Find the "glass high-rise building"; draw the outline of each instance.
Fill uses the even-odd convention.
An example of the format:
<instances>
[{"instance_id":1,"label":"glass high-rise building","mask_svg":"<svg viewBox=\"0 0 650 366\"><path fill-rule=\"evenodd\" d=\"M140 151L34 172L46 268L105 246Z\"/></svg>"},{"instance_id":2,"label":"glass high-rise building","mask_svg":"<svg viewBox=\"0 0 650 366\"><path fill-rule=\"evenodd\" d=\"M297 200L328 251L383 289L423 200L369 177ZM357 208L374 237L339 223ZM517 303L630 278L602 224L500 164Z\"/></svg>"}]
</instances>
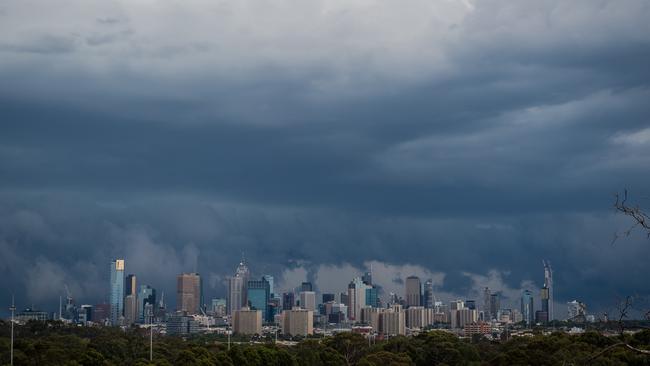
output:
<instances>
[{"instance_id":1,"label":"glass high-rise building","mask_svg":"<svg viewBox=\"0 0 650 366\"><path fill-rule=\"evenodd\" d=\"M110 319L111 325L115 326L120 325L120 321L124 310L124 291L125 277L124 273L125 267L125 263L124 259L117 259L111 262L110 273Z\"/></svg>"},{"instance_id":2,"label":"glass high-rise building","mask_svg":"<svg viewBox=\"0 0 650 366\"><path fill-rule=\"evenodd\" d=\"M369 287L364 291L366 291L365 300L365 305L374 307L375 308L379 308L379 300L378 289L375 287Z\"/></svg>"},{"instance_id":3,"label":"glass high-rise building","mask_svg":"<svg viewBox=\"0 0 650 366\"><path fill-rule=\"evenodd\" d=\"M154 311L156 306L156 290L148 285L141 285L139 293L137 299L138 307L137 312L138 310L138 322L145 324L145 316L147 315L145 311L145 307L147 304L151 304Z\"/></svg>"},{"instance_id":4,"label":"glass high-rise building","mask_svg":"<svg viewBox=\"0 0 650 366\"><path fill-rule=\"evenodd\" d=\"M424 291L423 298L424 300L422 305L426 308L433 308L434 304L433 283L432 279L430 279L425 282L424 287Z\"/></svg>"},{"instance_id":5,"label":"glass high-rise building","mask_svg":"<svg viewBox=\"0 0 650 366\"><path fill-rule=\"evenodd\" d=\"M526 325L530 327L534 322L534 309L532 292L529 290L524 290L522 294L521 301L521 311L524 322L525 321Z\"/></svg>"},{"instance_id":6,"label":"glass high-rise building","mask_svg":"<svg viewBox=\"0 0 650 366\"><path fill-rule=\"evenodd\" d=\"M293 292L287 292L283 294L282 299L282 309L285 310L290 310L294 307L295 303L295 296Z\"/></svg>"},{"instance_id":7,"label":"glass high-rise building","mask_svg":"<svg viewBox=\"0 0 650 366\"><path fill-rule=\"evenodd\" d=\"M264 275L263 277L269 284L269 286L271 297L274 297L274 277L271 275Z\"/></svg>"},{"instance_id":8,"label":"glass high-rise building","mask_svg":"<svg viewBox=\"0 0 650 366\"><path fill-rule=\"evenodd\" d=\"M543 261L544 269L544 286L547 290L547 299L548 307L547 311L548 315L548 320L551 321L555 320L554 307L554 298L553 293L554 289L553 278L553 272L549 261Z\"/></svg>"},{"instance_id":9,"label":"glass high-rise building","mask_svg":"<svg viewBox=\"0 0 650 366\"><path fill-rule=\"evenodd\" d=\"M501 310L500 305L500 297L498 292L496 293L492 293L490 296L490 314L492 319L497 319L498 317L499 311Z\"/></svg>"},{"instance_id":10,"label":"glass high-rise building","mask_svg":"<svg viewBox=\"0 0 650 366\"><path fill-rule=\"evenodd\" d=\"M270 285L264 277L260 280L249 280L247 286L247 297L249 306L253 310L261 310L264 318L268 323L274 319L269 319L270 315L269 309L270 291Z\"/></svg>"}]
</instances>

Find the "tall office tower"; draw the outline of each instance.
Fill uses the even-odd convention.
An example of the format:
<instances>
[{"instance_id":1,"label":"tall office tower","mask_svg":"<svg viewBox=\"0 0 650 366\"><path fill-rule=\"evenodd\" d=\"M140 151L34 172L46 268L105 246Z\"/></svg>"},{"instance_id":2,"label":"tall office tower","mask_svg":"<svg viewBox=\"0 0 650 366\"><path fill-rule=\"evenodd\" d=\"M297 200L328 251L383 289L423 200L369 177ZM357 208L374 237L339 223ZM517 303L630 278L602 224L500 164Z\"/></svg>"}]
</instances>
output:
<instances>
[{"instance_id":1,"label":"tall office tower","mask_svg":"<svg viewBox=\"0 0 650 366\"><path fill-rule=\"evenodd\" d=\"M264 275L263 277L269 284L270 296L271 298L275 297L274 294L274 277L270 275Z\"/></svg>"},{"instance_id":2,"label":"tall office tower","mask_svg":"<svg viewBox=\"0 0 650 366\"><path fill-rule=\"evenodd\" d=\"M434 302L433 286L433 282L431 278L425 282L424 287L424 302L423 306L426 308L433 308Z\"/></svg>"},{"instance_id":3,"label":"tall office tower","mask_svg":"<svg viewBox=\"0 0 650 366\"><path fill-rule=\"evenodd\" d=\"M300 292L300 302L301 308L313 311L315 311L316 305L316 296L315 292L311 291L304 291Z\"/></svg>"},{"instance_id":4,"label":"tall office tower","mask_svg":"<svg viewBox=\"0 0 650 366\"><path fill-rule=\"evenodd\" d=\"M554 308L553 283L553 272L549 261L543 261L544 269L544 288L548 289L548 317L549 321L555 320Z\"/></svg>"},{"instance_id":5,"label":"tall office tower","mask_svg":"<svg viewBox=\"0 0 650 366\"><path fill-rule=\"evenodd\" d=\"M120 325L120 318L122 317L124 306L124 279L125 261L122 259L117 259L111 262L110 290L110 321L111 325L116 326Z\"/></svg>"},{"instance_id":6,"label":"tall office tower","mask_svg":"<svg viewBox=\"0 0 650 366\"><path fill-rule=\"evenodd\" d=\"M247 291L248 307L252 310L260 310L262 313L263 320L270 322L274 320L270 318L269 306L270 296L270 283L263 277L259 280L249 280L247 284Z\"/></svg>"},{"instance_id":7,"label":"tall office tower","mask_svg":"<svg viewBox=\"0 0 650 366\"><path fill-rule=\"evenodd\" d=\"M357 277L349 284L348 289L348 300L349 318L352 320L358 321L360 316L360 309L365 306L366 301L365 297L368 286L364 284L361 278Z\"/></svg>"},{"instance_id":8,"label":"tall office tower","mask_svg":"<svg viewBox=\"0 0 650 366\"><path fill-rule=\"evenodd\" d=\"M137 321L138 313L137 300L137 296L134 294L128 294L124 300L124 325L129 326Z\"/></svg>"},{"instance_id":9,"label":"tall office tower","mask_svg":"<svg viewBox=\"0 0 650 366\"><path fill-rule=\"evenodd\" d=\"M346 305L349 309L349 294L346 292L341 292L339 295L339 303Z\"/></svg>"},{"instance_id":10,"label":"tall office tower","mask_svg":"<svg viewBox=\"0 0 650 366\"><path fill-rule=\"evenodd\" d=\"M372 280L372 269L369 271L364 273L364 274L362 277L362 279L363 283L369 286L371 286L373 285Z\"/></svg>"},{"instance_id":11,"label":"tall office tower","mask_svg":"<svg viewBox=\"0 0 650 366\"><path fill-rule=\"evenodd\" d=\"M365 303L366 306L371 306L375 308L376 308L380 307L379 300L378 288L373 286L366 288Z\"/></svg>"},{"instance_id":12,"label":"tall office tower","mask_svg":"<svg viewBox=\"0 0 650 366\"><path fill-rule=\"evenodd\" d=\"M183 312L187 312L188 315L199 314L200 312L202 294L201 283L201 279L199 273L183 273L177 276L177 310Z\"/></svg>"},{"instance_id":13,"label":"tall office tower","mask_svg":"<svg viewBox=\"0 0 650 366\"><path fill-rule=\"evenodd\" d=\"M420 306L421 302L421 283L419 277L415 276L410 276L406 278L405 287L406 307L413 306Z\"/></svg>"},{"instance_id":14,"label":"tall office tower","mask_svg":"<svg viewBox=\"0 0 650 366\"><path fill-rule=\"evenodd\" d=\"M244 278L235 274L234 276L229 278L228 285L228 289L227 304L228 314L233 315L235 311L241 309L245 305L242 300L246 295L243 294L245 287L244 282Z\"/></svg>"},{"instance_id":15,"label":"tall office tower","mask_svg":"<svg viewBox=\"0 0 650 366\"><path fill-rule=\"evenodd\" d=\"M492 318L495 319L497 318L499 310L500 310L500 297L499 293L494 293L490 295L490 313Z\"/></svg>"},{"instance_id":16,"label":"tall office tower","mask_svg":"<svg viewBox=\"0 0 650 366\"><path fill-rule=\"evenodd\" d=\"M284 292L282 296L282 310L291 310L295 305L295 296L293 292Z\"/></svg>"},{"instance_id":17,"label":"tall office tower","mask_svg":"<svg viewBox=\"0 0 650 366\"><path fill-rule=\"evenodd\" d=\"M247 304L247 284L250 276L250 272L243 259L242 259L237 268L234 275L229 278L228 301L228 313L232 315L234 311L240 309Z\"/></svg>"},{"instance_id":18,"label":"tall office tower","mask_svg":"<svg viewBox=\"0 0 650 366\"><path fill-rule=\"evenodd\" d=\"M313 286L311 282L302 282L300 289L300 292L311 291L313 291Z\"/></svg>"},{"instance_id":19,"label":"tall office tower","mask_svg":"<svg viewBox=\"0 0 650 366\"><path fill-rule=\"evenodd\" d=\"M469 309L476 310L476 304L475 300L466 300L465 303L465 307Z\"/></svg>"},{"instance_id":20,"label":"tall office tower","mask_svg":"<svg viewBox=\"0 0 650 366\"><path fill-rule=\"evenodd\" d=\"M528 327L532 326L534 322L534 306L532 292L529 290L524 290L521 297L521 311L523 319Z\"/></svg>"},{"instance_id":21,"label":"tall office tower","mask_svg":"<svg viewBox=\"0 0 650 366\"><path fill-rule=\"evenodd\" d=\"M544 287L540 290L541 306L541 311L547 312L546 313L546 314L548 318L549 304L549 293L548 288Z\"/></svg>"},{"instance_id":22,"label":"tall office tower","mask_svg":"<svg viewBox=\"0 0 650 366\"><path fill-rule=\"evenodd\" d=\"M485 286L483 293L483 306L484 318L486 321L490 321L495 318L496 318L496 314L492 314L491 311L491 292L489 288Z\"/></svg>"},{"instance_id":23,"label":"tall office tower","mask_svg":"<svg viewBox=\"0 0 650 366\"><path fill-rule=\"evenodd\" d=\"M270 322L277 323L275 317L280 313L281 309L281 302L280 298L274 297L269 300L268 309Z\"/></svg>"},{"instance_id":24,"label":"tall office tower","mask_svg":"<svg viewBox=\"0 0 650 366\"><path fill-rule=\"evenodd\" d=\"M147 304L153 305L152 306L155 310L156 298L156 291L151 286L147 285L141 285L137 300L138 306L137 308L138 320L139 323L145 324L146 316L145 308Z\"/></svg>"},{"instance_id":25,"label":"tall office tower","mask_svg":"<svg viewBox=\"0 0 650 366\"><path fill-rule=\"evenodd\" d=\"M133 295L137 295L137 289L136 285L137 283L135 274L130 274L126 276L125 285L125 296L132 294Z\"/></svg>"},{"instance_id":26,"label":"tall office tower","mask_svg":"<svg viewBox=\"0 0 650 366\"><path fill-rule=\"evenodd\" d=\"M322 296L322 303L324 304L331 301L335 301L335 294L329 293L323 293Z\"/></svg>"}]
</instances>

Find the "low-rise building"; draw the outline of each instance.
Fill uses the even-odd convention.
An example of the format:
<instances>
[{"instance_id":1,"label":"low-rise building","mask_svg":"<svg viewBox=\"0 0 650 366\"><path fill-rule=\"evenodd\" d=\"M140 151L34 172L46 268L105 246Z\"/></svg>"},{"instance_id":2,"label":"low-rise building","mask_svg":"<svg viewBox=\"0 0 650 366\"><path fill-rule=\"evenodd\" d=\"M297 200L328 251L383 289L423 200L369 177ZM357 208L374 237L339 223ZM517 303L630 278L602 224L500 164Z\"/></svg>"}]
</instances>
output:
<instances>
[{"instance_id":1,"label":"low-rise building","mask_svg":"<svg viewBox=\"0 0 650 366\"><path fill-rule=\"evenodd\" d=\"M248 307L244 307L239 310L236 310L233 314L233 329L234 333L239 334L253 335L256 334L262 334L262 310L253 310Z\"/></svg>"},{"instance_id":2,"label":"low-rise building","mask_svg":"<svg viewBox=\"0 0 650 366\"><path fill-rule=\"evenodd\" d=\"M175 314L168 317L167 326L167 334L172 335L187 335L197 333L200 325L196 321L193 316L187 315L185 312L180 314Z\"/></svg>"},{"instance_id":3,"label":"low-rise building","mask_svg":"<svg viewBox=\"0 0 650 366\"><path fill-rule=\"evenodd\" d=\"M313 311L296 307L292 309L283 311L282 327L282 331L285 335L298 336L305 336L313 334Z\"/></svg>"}]
</instances>

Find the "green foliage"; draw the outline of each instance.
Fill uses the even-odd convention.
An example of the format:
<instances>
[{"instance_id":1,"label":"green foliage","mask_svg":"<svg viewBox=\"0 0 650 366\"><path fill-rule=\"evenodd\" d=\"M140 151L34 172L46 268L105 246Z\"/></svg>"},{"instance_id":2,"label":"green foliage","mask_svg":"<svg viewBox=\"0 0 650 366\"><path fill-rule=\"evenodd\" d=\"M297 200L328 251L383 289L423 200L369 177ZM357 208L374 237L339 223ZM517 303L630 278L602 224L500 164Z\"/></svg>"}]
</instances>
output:
<instances>
[{"instance_id":1,"label":"green foliage","mask_svg":"<svg viewBox=\"0 0 650 366\"><path fill-rule=\"evenodd\" d=\"M411 359L406 353L393 353L385 351L380 351L378 352L372 353L365 356L358 362L358 366L410 366L414 364Z\"/></svg>"},{"instance_id":2,"label":"green foliage","mask_svg":"<svg viewBox=\"0 0 650 366\"><path fill-rule=\"evenodd\" d=\"M650 365L650 357L616 345L625 342L639 349L650 350L650 329L630 335L608 337L593 331L578 335L559 333L544 336L540 334L512 339L506 342L497 342L478 337L472 341L462 340L446 331L434 330L412 337L396 337L378 341L370 347L366 337L352 333L341 333L332 337L304 339L295 346L280 346L270 342L252 343L235 343L229 350L225 339L212 335L204 335L185 339L168 336L155 336L153 344L154 361L149 361L149 334L136 329L95 328L67 326L59 322L33 323L16 327L15 366L30 365L110 366L116 365L159 366L181 365L212 366L350 366L498 365L552 365L565 364L584 365ZM9 364L9 324L0 321L0 365Z\"/></svg>"}]
</instances>

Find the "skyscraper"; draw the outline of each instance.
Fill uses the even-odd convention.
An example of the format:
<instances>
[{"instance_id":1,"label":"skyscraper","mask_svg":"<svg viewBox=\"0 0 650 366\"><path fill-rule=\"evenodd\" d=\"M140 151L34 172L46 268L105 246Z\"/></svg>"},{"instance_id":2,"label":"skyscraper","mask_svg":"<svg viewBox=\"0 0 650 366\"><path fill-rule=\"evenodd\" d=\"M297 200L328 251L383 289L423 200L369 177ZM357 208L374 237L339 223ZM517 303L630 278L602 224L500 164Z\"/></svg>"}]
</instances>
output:
<instances>
[{"instance_id":1,"label":"skyscraper","mask_svg":"<svg viewBox=\"0 0 650 366\"><path fill-rule=\"evenodd\" d=\"M269 305L270 295L270 283L263 277L259 280L249 280L247 286L247 292L248 305L251 310L261 310L263 320L270 322L274 319L270 319Z\"/></svg>"},{"instance_id":2,"label":"skyscraper","mask_svg":"<svg viewBox=\"0 0 650 366\"><path fill-rule=\"evenodd\" d=\"M304 291L300 292L300 302L301 308L313 311L315 311L316 305L316 296L315 292L311 291Z\"/></svg>"},{"instance_id":3,"label":"skyscraper","mask_svg":"<svg viewBox=\"0 0 650 366\"><path fill-rule=\"evenodd\" d=\"M125 296L124 305L124 325L129 326L137 321L138 314L137 303L137 298L135 294L129 294Z\"/></svg>"},{"instance_id":4,"label":"skyscraper","mask_svg":"<svg viewBox=\"0 0 650 366\"><path fill-rule=\"evenodd\" d=\"M492 319L496 319L500 310L500 298L499 293L494 293L490 295L490 311L491 317Z\"/></svg>"},{"instance_id":5,"label":"skyscraper","mask_svg":"<svg viewBox=\"0 0 650 366\"><path fill-rule=\"evenodd\" d=\"M140 288L137 299L138 306L137 310L138 318L138 323L145 323L145 315L146 317L145 307L147 304L151 304L155 310L156 300L156 291L151 286L147 285L141 285Z\"/></svg>"},{"instance_id":6,"label":"skyscraper","mask_svg":"<svg viewBox=\"0 0 650 366\"><path fill-rule=\"evenodd\" d=\"M322 296L322 303L326 303L331 301L335 301L335 294L331 293L323 293Z\"/></svg>"},{"instance_id":7,"label":"skyscraper","mask_svg":"<svg viewBox=\"0 0 650 366\"><path fill-rule=\"evenodd\" d=\"M484 318L486 321L490 321L497 316L495 315L497 314L492 314L491 311L491 292L489 288L485 286L483 293L483 306Z\"/></svg>"},{"instance_id":8,"label":"skyscraper","mask_svg":"<svg viewBox=\"0 0 650 366\"><path fill-rule=\"evenodd\" d=\"M362 280L366 285L371 286L372 286L372 273L373 272L369 271L363 274L365 275L362 276Z\"/></svg>"},{"instance_id":9,"label":"skyscraper","mask_svg":"<svg viewBox=\"0 0 650 366\"><path fill-rule=\"evenodd\" d=\"M542 311L546 312L548 317L549 303L549 293L548 288L544 287L540 290L541 306L541 311Z\"/></svg>"},{"instance_id":10,"label":"skyscraper","mask_svg":"<svg viewBox=\"0 0 650 366\"><path fill-rule=\"evenodd\" d=\"M302 282L300 292L311 291L313 291L313 286L311 282Z\"/></svg>"},{"instance_id":11,"label":"skyscraper","mask_svg":"<svg viewBox=\"0 0 650 366\"><path fill-rule=\"evenodd\" d=\"M295 296L293 292L285 292L287 293L283 293L282 300L282 309L285 310L290 310L294 307L295 303Z\"/></svg>"},{"instance_id":12,"label":"skyscraper","mask_svg":"<svg viewBox=\"0 0 650 366\"><path fill-rule=\"evenodd\" d=\"M463 303L465 303L465 307L472 310L476 310L476 304L475 300L467 300Z\"/></svg>"},{"instance_id":13,"label":"skyscraper","mask_svg":"<svg viewBox=\"0 0 650 366\"><path fill-rule=\"evenodd\" d=\"M137 289L136 284L137 286L136 275L134 274L130 274L126 276L125 285L125 296L132 295L137 295Z\"/></svg>"},{"instance_id":14,"label":"skyscraper","mask_svg":"<svg viewBox=\"0 0 650 366\"><path fill-rule=\"evenodd\" d=\"M547 308L548 316L548 320L551 321L555 320L554 308L553 283L553 273L550 262L545 260L543 261L544 269L544 286L548 291L548 310Z\"/></svg>"},{"instance_id":15,"label":"skyscraper","mask_svg":"<svg viewBox=\"0 0 650 366\"><path fill-rule=\"evenodd\" d=\"M528 327L532 326L534 322L534 306L532 292L529 290L524 290L522 294L521 301L521 311L523 319Z\"/></svg>"},{"instance_id":16,"label":"skyscraper","mask_svg":"<svg viewBox=\"0 0 650 366\"><path fill-rule=\"evenodd\" d=\"M406 307L413 306L420 306L421 302L422 293L421 292L421 283L419 277L415 276L410 276L406 278L405 287Z\"/></svg>"},{"instance_id":17,"label":"skyscraper","mask_svg":"<svg viewBox=\"0 0 650 366\"><path fill-rule=\"evenodd\" d=\"M426 308L433 308L434 304L433 283L432 279L430 279L425 282L424 287L424 302L423 306Z\"/></svg>"},{"instance_id":18,"label":"skyscraper","mask_svg":"<svg viewBox=\"0 0 650 366\"><path fill-rule=\"evenodd\" d=\"M373 286L368 286L366 289L366 299L365 305L367 306L371 306L375 308L378 308L380 304L379 303L379 299L378 288Z\"/></svg>"},{"instance_id":19,"label":"skyscraper","mask_svg":"<svg viewBox=\"0 0 650 366\"><path fill-rule=\"evenodd\" d=\"M244 282L244 278L237 275L233 275L235 276L229 278L228 285L228 291L227 304L228 314L234 314L235 311L241 309L245 305L241 300L246 296L243 293L245 287Z\"/></svg>"},{"instance_id":20,"label":"skyscraper","mask_svg":"<svg viewBox=\"0 0 650 366\"><path fill-rule=\"evenodd\" d=\"M110 319L111 325L116 326L120 325L120 319L122 316L124 308L124 286L125 276L124 278L125 262L123 259L116 259L111 262L110 291Z\"/></svg>"},{"instance_id":21,"label":"skyscraper","mask_svg":"<svg viewBox=\"0 0 650 366\"><path fill-rule=\"evenodd\" d=\"M269 284L269 288L271 297L274 297L274 277L270 275L264 275L263 277Z\"/></svg>"},{"instance_id":22,"label":"skyscraper","mask_svg":"<svg viewBox=\"0 0 650 366\"><path fill-rule=\"evenodd\" d=\"M177 276L177 310L190 314L198 314L200 311L202 294L201 283L201 279L199 273L183 273Z\"/></svg>"},{"instance_id":23,"label":"skyscraper","mask_svg":"<svg viewBox=\"0 0 650 366\"><path fill-rule=\"evenodd\" d=\"M240 309L247 304L247 284L250 276L250 272L243 259L238 266L234 275L229 278L228 295L227 299L228 301L228 313L231 314L236 310Z\"/></svg>"},{"instance_id":24,"label":"skyscraper","mask_svg":"<svg viewBox=\"0 0 650 366\"><path fill-rule=\"evenodd\" d=\"M365 306L366 301L365 297L368 286L364 284L361 278L357 276L348 286L348 303L349 319L359 321L360 315L360 309Z\"/></svg>"}]
</instances>

